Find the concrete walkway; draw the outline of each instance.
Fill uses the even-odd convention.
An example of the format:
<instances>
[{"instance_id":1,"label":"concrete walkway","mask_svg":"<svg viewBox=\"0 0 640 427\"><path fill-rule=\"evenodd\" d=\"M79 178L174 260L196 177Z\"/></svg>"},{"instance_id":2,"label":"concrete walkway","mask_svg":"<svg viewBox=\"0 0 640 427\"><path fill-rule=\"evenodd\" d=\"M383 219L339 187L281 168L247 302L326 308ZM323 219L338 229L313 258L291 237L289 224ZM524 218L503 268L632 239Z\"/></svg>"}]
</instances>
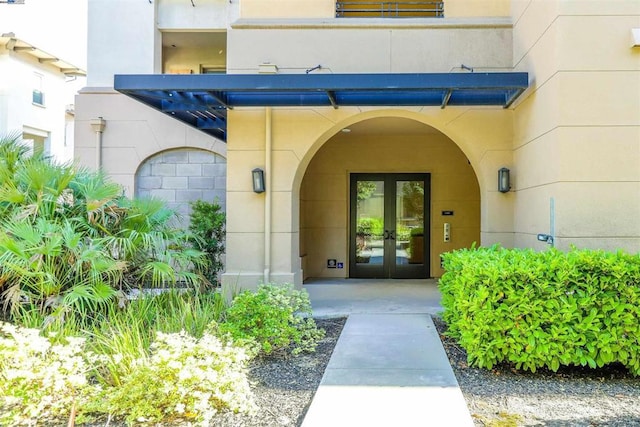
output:
<instances>
[{"instance_id":1,"label":"concrete walkway","mask_svg":"<svg viewBox=\"0 0 640 427\"><path fill-rule=\"evenodd\" d=\"M345 315L349 316L302 426L306 427L377 426L454 426L458 427L473 426L468 410L429 313L439 312L439 295L434 295L435 282L426 280L401 283L397 281L356 281L346 280L341 283L336 281L314 282L305 286L310 295L314 312L326 317L334 315Z\"/></svg>"}]
</instances>

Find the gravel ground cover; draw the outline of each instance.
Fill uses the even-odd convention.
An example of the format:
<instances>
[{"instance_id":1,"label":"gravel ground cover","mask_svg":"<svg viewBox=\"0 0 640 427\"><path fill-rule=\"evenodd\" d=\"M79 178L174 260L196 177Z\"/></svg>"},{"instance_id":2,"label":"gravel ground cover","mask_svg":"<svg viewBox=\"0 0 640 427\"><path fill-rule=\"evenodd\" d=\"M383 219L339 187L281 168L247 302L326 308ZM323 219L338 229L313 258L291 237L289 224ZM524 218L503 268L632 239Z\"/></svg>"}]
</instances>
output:
<instances>
[{"instance_id":1,"label":"gravel ground cover","mask_svg":"<svg viewBox=\"0 0 640 427\"><path fill-rule=\"evenodd\" d=\"M260 358L253 361L250 367L250 378L255 401L259 408L258 412L251 416L229 413L220 413L213 420L211 425L217 427L277 427L300 426L319 384L345 322L346 318L335 319L316 319L316 325L326 331L326 336L319 344L315 353L298 355L286 358Z\"/></svg>"},{"instance_id":2,"label":"gravel ground cover","mask_svg":"<svg viewBox=\"0 0 640 427\"><path fill-rule=\"evenodd\" d=\"M506 365L498 366L491 370L468 367L467 354L454 340L442 335L446 330L446 325L434 316L434 321L439 332L450 361L476 426L506 427L511 426L569 426L574 427L599 426L623 427L640 426L640 378L632 377L621 365L614 365L599 369L589 369L578 367L561 368L558 372L543 370L535 373L519 372Z\"/></svg>"}]
</instances>

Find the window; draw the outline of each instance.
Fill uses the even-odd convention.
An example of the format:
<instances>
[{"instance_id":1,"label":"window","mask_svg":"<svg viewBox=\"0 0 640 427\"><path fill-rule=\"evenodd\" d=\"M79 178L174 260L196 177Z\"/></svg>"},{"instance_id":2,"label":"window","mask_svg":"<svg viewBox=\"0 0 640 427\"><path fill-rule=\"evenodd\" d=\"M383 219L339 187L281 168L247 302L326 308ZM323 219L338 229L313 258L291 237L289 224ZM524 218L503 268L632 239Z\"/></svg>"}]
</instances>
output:
<instances>
[{"instance_id":1,"label":"window","mask_svg":"<svg viewBox=\"0 0 640 427\"><path fill-rule=\"evenodd\" d=\"M32 103L37 105L44 106L43 78L42 74L34 73L33 89L32 94Z\"/></svg>"},{"instance_id":2,"label":"window","mask_svg":"<svg viewBox=\"0 0 640 427\"><path fill-rule=\"evenodd\" d=\"M226 69L225 65L205 65L201 64L200 67L200 73L203 74L224 74L226 73Z\"/></svg>"},{"instance_id":3,"label":"window","mask_svg":"<svg viewBox=\"0 0 640 427\"><path fill-rule=\"evenodd\" d=\"M336 3L336 17L343 18L360 18L364 17L387 18L402 18L433 17L440 18L444 17L444 1L391 1L349 0L345 1L339 0Z\"/></svg>"}]
</instances>

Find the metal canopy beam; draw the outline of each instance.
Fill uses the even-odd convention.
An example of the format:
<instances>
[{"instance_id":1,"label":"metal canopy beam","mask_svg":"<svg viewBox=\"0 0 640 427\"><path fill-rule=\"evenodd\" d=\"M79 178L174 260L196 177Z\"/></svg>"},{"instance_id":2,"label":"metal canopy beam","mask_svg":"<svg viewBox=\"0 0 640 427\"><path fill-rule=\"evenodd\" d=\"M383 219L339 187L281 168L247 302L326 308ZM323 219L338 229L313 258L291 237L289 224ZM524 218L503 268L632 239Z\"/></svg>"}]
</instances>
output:
<instances>
[{"instance_id":1,"label":"metal canopy beam","mask_svg":"<svg viewBox=\"0 0 640 427\"><path fill-rule=\"evenodd\" d=\"M226 110L238 107L292 107L329 106L336 108L343 106L441 106L500 106L507 109L528 86L528 73L426 73L404 74L322 74L228 75L212 74L190 75L115 75L114 88L119 91L219 138L226 136ZM205 113L216 120L193 117L199 113Z\"/></svg>"}]
</instances>

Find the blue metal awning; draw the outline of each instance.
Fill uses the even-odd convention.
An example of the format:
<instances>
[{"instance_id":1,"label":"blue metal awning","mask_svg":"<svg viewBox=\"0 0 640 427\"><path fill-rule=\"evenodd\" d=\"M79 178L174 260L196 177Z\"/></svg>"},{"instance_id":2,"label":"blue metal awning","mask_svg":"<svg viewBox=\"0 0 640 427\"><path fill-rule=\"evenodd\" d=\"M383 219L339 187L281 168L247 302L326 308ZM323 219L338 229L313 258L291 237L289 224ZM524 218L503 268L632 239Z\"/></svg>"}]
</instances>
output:
<instances>
[{"instance_id":1,"label":"blue metal awning","mask_svg":"<svg viewBox=\"0 0 640 427\"><path fill-rule=\"evenodd\" d=\"M218 74L174 75L159 74L151 75L116 75L114 85L116 90L222 140L226 140L227 110L239 107L288 107L331 106L335 108L342 106L453 106L500 106L507 109L528 86L528 73L427 73L405 74L254 74L240 75Z\"/></svg>"}]
</instances>

